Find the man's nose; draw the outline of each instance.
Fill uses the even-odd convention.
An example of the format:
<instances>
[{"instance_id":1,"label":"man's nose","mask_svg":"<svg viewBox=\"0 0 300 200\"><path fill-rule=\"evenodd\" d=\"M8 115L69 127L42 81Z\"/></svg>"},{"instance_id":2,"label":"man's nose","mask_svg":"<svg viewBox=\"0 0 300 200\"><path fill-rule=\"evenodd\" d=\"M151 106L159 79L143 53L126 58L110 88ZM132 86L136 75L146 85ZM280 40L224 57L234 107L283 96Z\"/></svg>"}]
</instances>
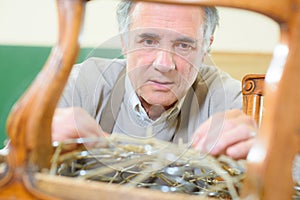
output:
<instances>
[{"instance_id":1,"label":"man's nose","mask_svg":"<svg viewBox=\"0 0 300 200\"><path fill-rule=\"evenodd\" d=\"M162 72L167 72L175 69L175 65L173 61L173 57L171 52L164 50L159 50L156 55L156 57L153 64L155 68L156 69Z\"/></svg>"}]
</instances>

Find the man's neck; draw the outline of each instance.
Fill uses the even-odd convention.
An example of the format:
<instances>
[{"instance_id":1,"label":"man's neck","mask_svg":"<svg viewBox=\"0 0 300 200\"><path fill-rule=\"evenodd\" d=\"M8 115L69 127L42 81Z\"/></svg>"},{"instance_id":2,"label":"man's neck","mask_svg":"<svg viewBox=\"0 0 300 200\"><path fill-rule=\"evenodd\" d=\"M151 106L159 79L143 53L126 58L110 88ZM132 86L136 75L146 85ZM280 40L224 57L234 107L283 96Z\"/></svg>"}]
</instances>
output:
<instances>
[{"instance_id":1,"label":"man's neck","mask_svg":"<svg viewBox=\"0 0 300 200\"><path fill-rule=\"evenodd\" d=\"M150 104L147 102L141 97L139 97L140 100L142 105L150 119L155 120L159 118L162 114L164 112L173 106L176 102L173 104L169 106L165 107L161 105L158 104L154 105Z\"/></svg>"}]
</instances>

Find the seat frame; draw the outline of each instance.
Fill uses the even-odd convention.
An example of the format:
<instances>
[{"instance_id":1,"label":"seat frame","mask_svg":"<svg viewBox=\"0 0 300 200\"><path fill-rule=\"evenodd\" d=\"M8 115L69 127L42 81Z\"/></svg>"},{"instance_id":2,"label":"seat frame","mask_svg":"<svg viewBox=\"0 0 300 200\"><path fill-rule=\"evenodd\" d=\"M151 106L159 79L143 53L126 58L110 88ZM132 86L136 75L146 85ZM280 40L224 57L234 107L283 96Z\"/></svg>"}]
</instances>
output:
<instances>
[{"instance_id":1,"label":"seat frame","mask_svg":"<svg viewBox=\"0 0 300 200\"><path fill-rule=\"evenodd\" d=\"M30 170L33 165L36 169L49 168L51 157L53 153L51 142L51 125L53 114L76 58L79 51L79 39L86 0L57 0L58 5L59 31L58 42L53 48L49 59L30 87L15 105L10 114L7 123L7 130L10 141L7 159L8 167L7 172L0 180L0 199L46 199L63 199L57 197L57 191L52 186L57 183L61 183L61 191L65 192L67 188L73 188L74 192L68 193L69 197L64 199L87 199L77 196L89 190L99 191L100 187L95 187L89 184L83 183L75 185L79 182L69 179L67 183L58 178L51 182L43 179L46 187L53 192L47 194L37 189L37 183L33 179L35 174ZM289 50L281 79L275 83L265 82L264 90L265 112L257 140L249 153L261 153L247 162L247 172L243 189L242 199L291 199L294 192L291 170L294 157L300 150L300 115L300 90L292 88L300 84L299 76L300 72L300 0L285 1L281 0L185 0L151 0L156 2L196 4L206 6L224 6L251 10L270 17L280 25L280 43ZM127 191L121 194L121 189L111 185L100 194L95 196L95 199L120 199L121 195L125 199L183 199L178 195L168 196L160 194L153 198L152 192L142 192L144 196L136 194L137 189L132 188L131 192ZM274 55L274 61L282 60L280 56L281 50L278 55ZM82 186L86 187L82 191ZM118 197L114 196L119 193Z\"/></svg>"}]
</instances>

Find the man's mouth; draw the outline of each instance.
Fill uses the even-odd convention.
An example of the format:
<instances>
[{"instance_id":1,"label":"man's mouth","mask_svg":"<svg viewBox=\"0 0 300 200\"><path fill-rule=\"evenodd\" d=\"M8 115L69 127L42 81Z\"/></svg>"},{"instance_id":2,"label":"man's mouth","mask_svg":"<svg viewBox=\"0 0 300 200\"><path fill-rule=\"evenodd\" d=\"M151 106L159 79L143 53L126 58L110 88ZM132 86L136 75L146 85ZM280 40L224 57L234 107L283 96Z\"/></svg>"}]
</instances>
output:
<instances>
[{"instance_id":1,"label":"man's mouth","mask_svg":"<svg viewBox=\"0 0 300 200\"><path fill-rule=\"evenodd\" d=\"M175 83L170 81L156 80L149 80L148 83L150 85L156 89L156 90L160 90L165 91L170 90L170 89L174 84Z\"/></svg>"}]
</instances>

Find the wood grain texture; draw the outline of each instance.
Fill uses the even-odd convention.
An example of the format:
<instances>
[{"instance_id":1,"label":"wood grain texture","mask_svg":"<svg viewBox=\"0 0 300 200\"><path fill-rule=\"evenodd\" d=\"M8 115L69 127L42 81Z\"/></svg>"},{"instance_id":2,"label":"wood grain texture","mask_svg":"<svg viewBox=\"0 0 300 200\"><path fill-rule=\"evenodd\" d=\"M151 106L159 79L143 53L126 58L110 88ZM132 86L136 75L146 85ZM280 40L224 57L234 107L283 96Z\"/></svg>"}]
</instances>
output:
<instances>
[{"instance_id":1,"label":"wood grain texture","mask_svg":"<svg viewBox=\"0 0 300 200\"><path fill-rule=\"evenodd\" d=\"M292 163L295 155L300 149L300 105L300 90L294 88L300 84L300 9L300 0L267 0L263 1L257 0L165 0L164 2L225 6L252 10L271 17L280 24L281 37L280 42L288 47L289 52L282 75L281 80L277 82L270 82L266 79L264 91L265 95L265 113L256 143L250 152L261 151L260 155L248 161L248 168L242 198L271 200L276 199L291 199L293 194ZM1 191L0 198L9 198L14 194L22 199L54 199L53 194L73 187L78 189L82 187L83 191L76 191L78 195L86 191L96 191L97 187L92 184L80 183L75 187L70 181L62 181L46 177L38 179L39 189L43 188L44 192L33 187L32 176L28 169L33 166L38 170L48 166L52 152L51 141L51 121L54 110L76 57L78 50L78 39L85 0L58 0L59 16L59 35L58 44L53 50L47 63L25 95L21 98L13 109L8 120L8 133L11 140L8 159L9 171L0 182ZM152 193L131 191L121 188L106 187L99 195L112 199L117 199L125 197L140 199L148 199ZM155 199L169 199L158 194ZM43 193L53 187L52 193ZM78 196L78 200L87 198Z\"/></svg>"},{"instance_id":2,"label":"wood grain texture","mask_svg":"<svg viewBox=\"0 0 300 200\"><path fill-rule=\"evenodd\" d=\"M270 17L279 22L285 22L289 20L291 16L290 13L291 5L292 7L296 7L297 2L277 0L270 1L272 0L263 1L263 2L259 0L242 0L244 1L236 0L143 0L145 1L160 2L167 3L171 3L184 4L193 5L216 6L222 6L227 7L238 8L255 11Z\"/></svg>"},{"instance_id":3,"label":"wood grain texture","mask_svg":"<svg viewBox=\"0 0 300 200\"><path fill-rule=\"evenodd\" d=\"M210 198L201 197L194 195L168 193L164 193L159 191L147 189L139 188L140 189L124 186L125 185L109 184L100 182L90 181L79 179L70 178L66 177L52 176L44 174L36 174L37 185L39 189L53 196L57 196L63 199L74 200L82 199L97 200L116 200L120 199L141 200L139 199L148 200L204 200Z\"/></svg>"},{"instance_id":4,"label":"wood grain texture","mask_svg":"<svg viewBox=\"0 0 300 200\"><path fill-rule=\"evenodd\" d=\"M272 81L267 78L269 74L266 75L264 104L265 108L264 116L258 138L255 145L252 149L252 152L260 152L260 155L248 162L248 170L245 184L244 197L252 197L258 199L291 199L294 192L293 188L294 184L292 177L292 166L295 155L300 151L300 118L299 114L300 110L299 104L300 100L300 91L293 88L298 86L300 82L299 76L300 70L300 62L299 58L300 54L300 14L299 10L300 0L296 1L285 1L290 7L290 17L285 23L281 25L281 43L289 48L289 52L280 81ZM275 63L277 67L280 67L280 63Z\"/></svg>"},{"instance_id":5,"label":"wood grain texture","mask_svg":"<svg viewBox=\"0 0 300 200\"><path fill-rule=\"evenodd\" d=\"M79 48L78 38L81 30L81 20L83 17L85 0L73 0L69 1L61 0L57 0L59 19L59 36L58 41L51 53L47 62L30 87L12 109L7 122L7 127L8 135L10 139L8 160L9 170L4 178L5 182L0 183L5 186L2 190L0 197L10 192L14 194L18 185L23 184L22 188L26 188L28 193L32 193L35 197L47 198L34 188L30 179L31 171L38 171L44 168L48 168L52 154L51 128L52 118L56 106L73 65L76 59Z\"/></svg>"}]
</instances>

